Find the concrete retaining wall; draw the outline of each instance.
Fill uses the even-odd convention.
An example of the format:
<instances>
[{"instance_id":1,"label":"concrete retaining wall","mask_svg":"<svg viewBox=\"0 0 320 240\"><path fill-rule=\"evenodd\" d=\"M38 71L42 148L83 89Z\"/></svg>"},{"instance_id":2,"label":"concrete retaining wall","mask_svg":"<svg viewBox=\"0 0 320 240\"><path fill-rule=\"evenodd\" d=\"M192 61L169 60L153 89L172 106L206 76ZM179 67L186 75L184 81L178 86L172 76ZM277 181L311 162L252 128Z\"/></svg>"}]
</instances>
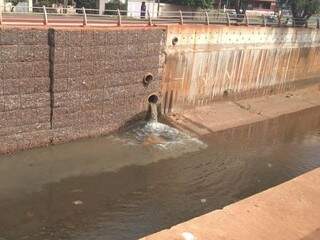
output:
<instances>
[{"instance_id":1,"label":"concrete retaining wall","mask_svg":"<svg viewBox=\"0 0 320 240\"><path fill-rule=\"evenodd\" d=\"M102 135L119 128L148 109L148 96L153 93L159 94L162 71L161 55L164 44L165 31L159 28L141 28L97 30L91 29L26 29L7 28L1 29L0 38L0 153L4 153L52 143L63 142L84 137ZM154 80L147 86L142 83L144 75L149 73L154 76Z\"/></svg>"},{"instance_id":2,"label":"concrete retaining wall","mask_svg":"<svg viewBox=\"0 0 320 240\"><path fill-rule=\"evenodd\" d=\"M53 141L58 142L91 136L101 135L117 129L122 126L148 108L148 96L153 93L159 94L162 69L160 61L160 55L164 45L164 31L160 29L140 29L130 30L112 30L106 31L98 30L94 31L90 30L77 31L63 30L52 30L53 54L53 111L52 128L54 132ZM154 76L154 80L146 88L142 83L144 75L149 73Z\"/></svg>"},{"instance_id":3,"label":"concrete retaining wall","mask_svg":"<svg viewBox=\"0 0 320 240\"><path fill-rule=\"evenodd\" d=\"M233 97L237 98L275 93L316 82L320 80L320 33L318 29L290 28L248 27L230 26L177 25L168 27L166 50L167 57L162 85L163 109L164 113L182 111L187 108L192 108L199 105L204 105L216 100ZM178 41L175 46L171 43L175 37Z\"/></svg>"},{"instance_id":4,"label":"concrete retaining wall","mask_svg":"<svg viewBox=\"0 0 320 240\"><path fill-rule=\"evenodd\" d=\"M320 75L320 33L317 29L231 26L208 26L200 25L170 25L165 27L141 27L97 29L91 28L58 28L54 29L40 28L0 28L0 153L38 146L105 134L122 127L148 109L147 97L154 93L161 95L163 113L176 112L221 99L236 98L274 93L317 82ZM150 72L155 78L147 87L142 83L143 77ZM176 38L176 45L171 41ZM164 62L164 49L166 57Z\"/></svg>"},{"instance_id":5,"label":"concrete retaining wall","mask_svg":"<svg viewBox=\"0 0 320 240\"><path fill-rule=\"evenodd\" d=\"M9 152L18 149L27 148L36 145L41 145L49 143L50 117L50 100L49 55L48 32L44 30L34 30L12 29L0 29L0 152Z\"/></svg>"}]
</instances>

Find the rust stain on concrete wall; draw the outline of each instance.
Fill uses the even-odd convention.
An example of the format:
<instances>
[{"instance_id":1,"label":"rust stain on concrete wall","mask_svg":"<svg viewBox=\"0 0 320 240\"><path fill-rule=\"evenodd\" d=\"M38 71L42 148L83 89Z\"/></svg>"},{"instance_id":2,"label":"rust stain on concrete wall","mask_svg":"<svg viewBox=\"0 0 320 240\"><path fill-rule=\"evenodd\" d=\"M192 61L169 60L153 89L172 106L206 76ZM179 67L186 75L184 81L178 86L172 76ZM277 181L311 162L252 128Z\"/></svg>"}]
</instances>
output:
<instances>
[{"instance_id":1,"label":"rust stain on concrete wall","mask_svg":"<svg viewBox=\"0 0 320 240\"><path fill-rule=\"evenodd\" d=\"M168 26L166 52L167 56L162 84L163 106L164 113L181 110L204 104L226 97L239 97L268 94L282 91L317 81L320 75L320 34L319 30L284 28L244 27L206 26L182 25L182 26ZM177 44L171 44L174 38L178 39Z\"/></svg>"}]
</instances>

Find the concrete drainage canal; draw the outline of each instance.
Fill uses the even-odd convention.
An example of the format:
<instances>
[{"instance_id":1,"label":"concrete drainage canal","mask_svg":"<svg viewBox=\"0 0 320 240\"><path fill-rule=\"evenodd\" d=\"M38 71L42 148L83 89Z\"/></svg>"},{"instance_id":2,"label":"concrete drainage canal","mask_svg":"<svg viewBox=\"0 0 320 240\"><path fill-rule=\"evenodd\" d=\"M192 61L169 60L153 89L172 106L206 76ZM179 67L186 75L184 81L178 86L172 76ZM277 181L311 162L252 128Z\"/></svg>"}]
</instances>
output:
<instances>
[{"instance_id":1,"label":"concrete drainage canal","mask_svg":"<svg viewBox=\"0 0 320 240\"><path fill-rule=\"evenodd\" d=\"M99 239L121 240L126 239L136 239L169 227L181 222L214 210L271 187L320 166L320 143L319 126L320 109L318 108L250 125L215 133L199 139L194 138L163 123L155 121L155 115L151 120L138 122L122 134L36 149L0 158L0 238L8 240L14 239L51 240L64 239L68 240ZM149 104L156 104L155 97L149 96Z\"/></svg>"}]
</instances>

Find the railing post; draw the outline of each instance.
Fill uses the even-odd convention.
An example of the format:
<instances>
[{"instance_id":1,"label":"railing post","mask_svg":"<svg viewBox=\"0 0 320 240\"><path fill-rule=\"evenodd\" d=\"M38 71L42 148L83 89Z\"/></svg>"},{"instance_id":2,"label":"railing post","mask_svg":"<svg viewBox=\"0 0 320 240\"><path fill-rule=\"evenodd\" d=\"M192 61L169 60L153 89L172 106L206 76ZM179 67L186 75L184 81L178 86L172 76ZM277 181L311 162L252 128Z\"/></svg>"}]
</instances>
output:
<instances>
[{"instance_id":1,"label":"railing post","mask_svg":"<svg viewBox=\"0 0 320 240\"><path fill-rule=\"evenodd\" d=\"M152 26L152 21L150 11L149 10L147 11L148 15L148 25L151 26Z\"/></svg>"},{"instance_id":2,"label":"railing post","mask_svg":"<svg viewBox=\"0 0 320 240\"><path fill-rule=\"evenodd\" d=\"M44 20L43 24L46 26L48 25L48 18L47 13L46 6L43 6Z\"/></svg>"},{"instance_id":3,"label":"railing post","mask_svg":"<svg viewBox=\"0 0 320 240\"><path fill-rule=\"evenodd\" d=\"M228 11L226 14L227 20L227 25L230 26L230 19Z\"/></svg>"},{"instance_id":4,"label":"railing post","mask_svg":"<svg viewBox=\"0 0 320 240\"><path fill-rule=\"evenodd\" d=\"M180 16L180 24L183 25L183 15L181 10L179 10Z\"/></svg>"},{"instance_id":5,"label":"railing post","mask_svg":"<svg viewBox=\"0 0 320 240\"><path fill-rule=\"evenodd\" d=\"M282 15L279 15L278 20L278 27L281 27L281 21Z\"/></svg>"},{"instance_id":6,"label":"railing post","mask_svg":"<svg viewBox=\"0 0 320 240\"><path fill-rule=\"evenodd\" d=\"M320 18L317 18L317 28L320 29Z\"/></svg>"},{"instance_id":7,"label":"railing post","mask_svg":"<svg viewBox=\"0 0 320 240\"><path fill-rule=\"evenodd\" d=\"M206 23L208 26L210 24L209 19L208 13L209 12L205 11Z\"/></svg>"},{"instance_id":8,"label":"railing post","mask_svg":"<svg viewBox=\"0 0 320 240\"><path fill-rule=\"evenodd\" d=\"M87 17L85 8L84 7L82 8L83 14L83 26L87 26Z\"/></svg>"},{"instance_id":9,"label":"railing post","mask_svg":"<svg viewBox=\"0 0 320 240\"><path fill-rule=\"evenodd\" d=\"M2 16L2 5L0 5L0 24L1 26L3 21Z\"/></svg>"},{"instance_id":10,"label":"railing post","mask_svg":"<svg viewBox=\"0 0 320 240\"><path fill-rule=\"evenodd\" d=\"M122 25L121 17L121 13L119 9L117 9L118 18L118 22L117 25L120 26Z\"/></svg>"},{"instance_id":11,"label":"railing post","mask_svg":"<svg viewBox=\"0 0 320 240\"><path fill-rule=\"evenodd\" d=\"M308 28L308 20L306 18L305 24L305 28Z\"/></svg>"},{"instance_id":12,"label":"railing post","mask_svg":"<svg viewBox=\"0 0 320 240\"><path fill-rule=\"evenodd\" d=\"M263 15L263 26L266 27L267 25L266 17L267 16Z\"/></svg>"},{"instance_id":13,"label":"railing post","mask_svg":"<svg viewBox=\"0 0 320 240\"><path fill-rule=\"evenodd\" d=\"M295 25L295 18L292 18L292 27L295 27L296 23Z\"/></svg>"},{"instance_id":14,"label":"railing post","mask_svg":"<svg viewBox=\"0 0 320 240\"><path fill-rule=\"evenodd\" d=\"M249 26L249 19L247 13L245 13L245 18L246 26Z\"/></svg>"}]
</instances>

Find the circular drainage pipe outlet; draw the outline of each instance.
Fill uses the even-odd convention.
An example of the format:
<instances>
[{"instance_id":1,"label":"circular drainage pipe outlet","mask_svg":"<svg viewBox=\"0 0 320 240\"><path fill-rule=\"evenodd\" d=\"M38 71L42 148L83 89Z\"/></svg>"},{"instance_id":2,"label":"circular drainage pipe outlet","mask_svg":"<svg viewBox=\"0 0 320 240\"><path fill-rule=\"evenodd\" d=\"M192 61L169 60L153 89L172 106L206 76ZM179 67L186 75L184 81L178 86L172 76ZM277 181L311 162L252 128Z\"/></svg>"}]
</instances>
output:
<instances>
[{"instance_id":1,"label":"circular drainage pipe outlet","mask_svg":"<svg viewBox=\"0 0 320 240\"><path fill-rule=\"evenodd\" d=\"M143 79L143 82L145 86L148 86L153 80L154 79L152 74L149 73L145 75Z\"/></svg>"},{"instance_id":2,"label":"circular drainage pipe outlet","mask_svg":"<svg viewBox=\"0 0 320 240\"><path fill-rule=\"evenodd\" d=\"M150 103L152 103L156 104L158 102L159 98L157 95L153 94L154 95L150 95L148 99L149 104Z\"/></svg>"},{"instance_id":3,"label":"circular drainage pipe outlet","mask_svg":"<svg viewBox=\"0 0 320 240\"><path fill-rule=\"evenodd\" d=\"M172 45L175 46L178 42L178 38L176 37L175 36L172 40Z\"/></svg>"}]
</instances>

